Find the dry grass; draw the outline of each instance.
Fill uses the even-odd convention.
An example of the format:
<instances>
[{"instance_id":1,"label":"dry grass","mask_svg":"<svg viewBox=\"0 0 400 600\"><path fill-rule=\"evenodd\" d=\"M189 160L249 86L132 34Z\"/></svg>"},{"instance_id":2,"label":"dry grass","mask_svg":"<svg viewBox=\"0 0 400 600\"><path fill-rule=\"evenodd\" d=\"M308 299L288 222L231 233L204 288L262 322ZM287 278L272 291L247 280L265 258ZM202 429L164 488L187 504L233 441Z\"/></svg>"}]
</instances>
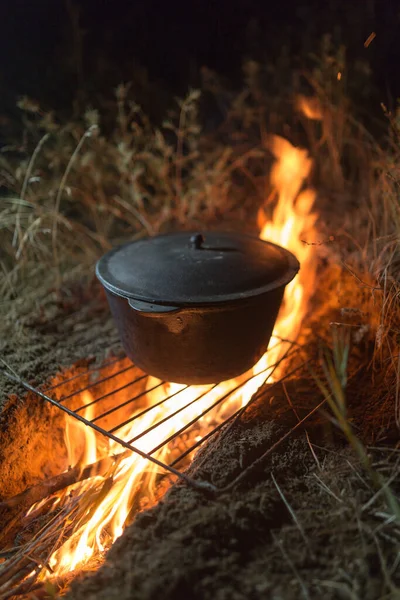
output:
<instances>
[{"instance_id":1,"label":"dry grass","mask_svg":"<svg viewBox=\"0 0 400 600\"><path fill-rule=\"evenodd\" d=\"M25 123L27 136L30 142L37 140L33 153L18 163L8 158L6 150L0 158L2 181L11 191L3 200L0 216L3 281L3 292L11 292L21 278L25 267L29 269L32 264L42 264L45 268L56 267L60 274L78 264L90 264L114 242L124 238L151 235L172 227L188 227L217 219L217 215L232 211L238 196L230 193L235 173L245 172L247 164L258 152L252 148L240 156L233 148L209 145L201 135L197 117L197 101L200 93L192 90L185 99L178 102L179 110L159 128L154 127L140 108L129 97L129 86L120 85L116 91L114 110L115 125L108 136L100 132L101 119L97 111L88 109L81 122L58 125L51 113L44 114L26 99L19 103L26 114Z\"/></svg>"}]
</instances>

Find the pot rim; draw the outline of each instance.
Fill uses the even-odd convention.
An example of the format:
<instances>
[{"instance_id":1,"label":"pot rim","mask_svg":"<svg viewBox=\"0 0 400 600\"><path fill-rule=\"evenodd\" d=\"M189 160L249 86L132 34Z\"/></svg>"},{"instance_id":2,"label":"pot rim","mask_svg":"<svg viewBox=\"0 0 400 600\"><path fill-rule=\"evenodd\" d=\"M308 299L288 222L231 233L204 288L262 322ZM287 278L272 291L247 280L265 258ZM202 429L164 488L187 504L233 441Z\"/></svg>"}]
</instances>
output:
<instances>
[{"instance_id":1,"label":"pot rim","mask_svg":"<svg viewBox=\"0 0 400 600\"><path fill-rule=\"evenodd\" d=\"M214 296L201 301L196 299L195 295L187 301L179 301L168 298L162 300L139 294L130 293L109 282L101 275L99 267L100 263L104 257L97 261L95 269L96 275L103 286L106 290L121 298L136 300L157 306L173 306L177 308L185 308L217 306L232 304L256 297L285 286L293 280L300 268L299 262L293 253L279 245L269 241L258 238L265 243L278 249L284 256L287 261L287 267L283 273L276 279L264 285L247 290L243 292L235 292L231 294L226 294L222 297ZM109 256L127 246L131 245L132 241L111 249L107 254Z\"/></svg>"}]
</instances>

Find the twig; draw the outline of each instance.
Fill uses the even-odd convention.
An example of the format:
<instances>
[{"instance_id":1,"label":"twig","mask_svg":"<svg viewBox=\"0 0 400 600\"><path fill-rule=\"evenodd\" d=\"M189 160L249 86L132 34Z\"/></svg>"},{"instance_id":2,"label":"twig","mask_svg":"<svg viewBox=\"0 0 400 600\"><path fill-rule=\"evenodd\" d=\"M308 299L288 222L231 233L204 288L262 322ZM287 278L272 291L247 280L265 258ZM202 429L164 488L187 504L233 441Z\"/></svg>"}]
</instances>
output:
<instances>
[{"instance_id":1,"label":"twig","mask_svg":"<svg viewBox=\"0 0 400 600\"><path fill-rule=\"evenodd\" d=\"M298 519L296 514L286 498L283 492L277 482L272 471L271 473L271 477L280 497L285 505L292 518L298 529L307 547L311 550L308 539L305 534L304 530Z\"/></svg>"},{"instance_id":2,"label":"twig","mask_svg":"<svg viewBox=\"0 0 400 600\"><path fill-rule=\"evenodd\" d=\"M301 420L299 415L294 405L293 404L286 387L285 382L282 382L282 387L287 400L297 419L299 421ZM305 429L305 435L312 455L316 463L319 470L321 470L321 466L318 458L315 452L311 443L309 435L307 429Z\"/></svg>"},{"instance_id":3,"label":"twig","mask_svg":"<svg viewBox=\"0 0 400 600\"><path fill-rule=\"evenodd\" d=\"M69 174L76 159L86 139L91 137L94 131L98 129L98 125L91 125L84 133L78 143L68 163L60 183L55 202L54 211L55 217L58 213L60 208L62 194L64 191ZM52 244L56 267L58 267L57 229L58 221L54 219L52 234Z\"/></svg>"},{"instance_id":4,"label":"twig","mask_svg":"<svg viewBox=\"0 0 400 600\"><path fill-rule=\"evenodd\" d=\"M71 520L72 515L79 508L79 504L80 497L78 496L55 516L50 521L50 522L35 535L33 540L21 547L20 551L12 558L0 565L0 600L4 600L10 596L10 591L26 577L32 570L32 562L37 563L36 557L41 557L43 552L46 553L46 549L52 544L54 537L58 537L60 533L60 525L67 520ZM35 553L35 561L31 557L32 553Z\"/></svg>"},{"instance_id":5,"label":"twig","mask_svg":"<svg viewBox=\"0 0 400 600\"><path fill-rule=\"evenodd\" d=\"M28 167L26 172L21 190L20 195L21 200L25 200L25 196L33 168L34 164L39 153L45 143L49 137L49 133L46 133L40 140L35 149L29 162ZM21 234L20 223L20 211L21 203L19 203L18 208L17 215L12 244L13 247L16 246L17 238L20 238Z\"/></svg>"},{"instance_id":6,"label":"twig","mask_svg":"<svg viewBox=\"0 0 400 600\"><path fill-rule=\"evenodd\" d=\"M313 473L314 477L316 478L319 483L319 484L324 491L332 497L338 502L342 504L344 503L343 499L339 498L321 479L316 473Z\"/></svg>"},{"instance_id":7,"label":"twig","mask_svg":"<svg viewBox=\"0 0 400 600\"><path fill-rule=\"evenodd\" d=\"M374 286L365 282L343 261L342 260L342 264L348 271L361 285L361 287L364 287L372 290L373 291L383 291L383 288L380 286Z\"/></svg>"},{"instance_id":8,"label":"twig","mask_svg":"<svg viewBox=\"0 0 400 600\"><path fill-rule=\"evenodd\" d=\"M127 451L114 456L104 458L83 468L78 465L65 472L43 481L19 494L0 503L0 510L13 508L17 506L23 508L27 508L53 494L69 486L95 476L103 475L118 461L130 455L131 451Z\"/></svg>"},{"instance_id":9,"label":"twig","mask_svg":"<svg viewBox=\"0 0 400 600\"><path fill-rule=\"evenodd\" d=\"M284 549L281 541L277 537L273 536L274 541L281 552L288 565L292 571L296 578L300 586L303 595L306 600L310 600L310 596L308 592L307 588L298 571L293 563Z\"/></svg>"},{"instance_id":10,"label":"twig","mask_svg":"<svg viewBox=\"0 0 400 600\"><path fill-rule=\"evenodd\" d=\"M295 425L288 431L267 450L244 471L235 479L230 483L222 489L219 490L219 492L224 492L229 491L249 475L250 472L259 467L259 465L263 463L267 457L275 451L278 446L282 443L289 437L314 414L321 409L323 405L328 401L325 397L320 403L316 406L300 421Z\"/></svg>"}]
</instances>

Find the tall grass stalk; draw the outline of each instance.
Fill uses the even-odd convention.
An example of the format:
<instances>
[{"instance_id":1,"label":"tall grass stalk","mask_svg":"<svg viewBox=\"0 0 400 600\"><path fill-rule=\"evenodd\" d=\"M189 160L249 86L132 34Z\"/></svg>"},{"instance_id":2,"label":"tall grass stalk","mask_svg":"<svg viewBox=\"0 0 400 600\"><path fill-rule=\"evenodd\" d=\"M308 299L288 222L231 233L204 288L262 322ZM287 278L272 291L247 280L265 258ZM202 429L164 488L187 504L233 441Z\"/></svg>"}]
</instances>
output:
<instances>
[{"instance_id":1,"label":"tall grass stalk","mask_svg":"<svg viewBox=\"0 0 400 600\"><path fill-rule=\"evenodd\" d=\"M356 436L349 420L346 401L347 369L350 350L350 335L348 329L335 327L332 330L332 339L333 343L331 351L325 348L322 351L321 360L326 382L325 382L310 368L313 376L319 388L326 400L333 414L333 421L343 433L360 461L362 466L368 475L376 492L375 497L383 495L389 511L400 524L400 504L390 487L389 483L373 468L371 460L365 447L358 437Z\"/></svg>"},{"instance_id":2,"label":"tall grass stalk","mask_svg":"<svg viewBox=\"0 0 400 600\"><path fill-rule=\"evenodd\" d=\"M56 197L54 209L54 222L52 232L52 245L55 264L58 266L59 262L58 257L57 239L58 223L58 216L60 208L61 199L65 189L67 181L73 165L86 139L92 136L94 132L98 129L97 125L91 125L85 132L79 141L69 160L60 183Z\"/></svg>"}]
</instances>

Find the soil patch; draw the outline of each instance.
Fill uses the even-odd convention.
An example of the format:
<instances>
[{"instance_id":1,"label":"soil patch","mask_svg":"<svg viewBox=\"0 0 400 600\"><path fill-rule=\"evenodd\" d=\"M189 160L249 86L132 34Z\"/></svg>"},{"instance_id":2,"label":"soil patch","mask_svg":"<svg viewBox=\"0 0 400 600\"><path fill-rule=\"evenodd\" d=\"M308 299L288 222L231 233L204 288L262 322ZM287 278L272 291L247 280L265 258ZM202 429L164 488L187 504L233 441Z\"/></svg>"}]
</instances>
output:
<instances>
[{"instance_id":1,"label":"soil patch","mask_svg":"<svg viewBox=\"0 0 400 600\"><path fill-rule=\"evenodd\" d=\"M59 291L51 291L44 297L26 297L22 305L16 304L13 312L9 312L3 323L0 346L0 358L24 380L42 389L67 379L71 373L86 372L89 365L92 369L122 352L119 339L100 285L93 279ZM66 456L64 439L65 417L59 410L48 405L33 394L26 394L23 389L0 374L0 499L14 495L44 478L60 473L66 468L65 461ZM55 389L52 393L56 400L58 393Z\"/></svg>"},{"instance_id":2,"label":"soil patch","mask_svg":"<svg viewBox=\"0 0 400 600\"><path fill-rule=\"evenodd\" d=\"M371 600L382 597L387 587L379 563L379 552L386 565L395 565L397 541L376 534L378 506L363 511L362 507L372 496L369 484L347 450L339 451L331 447L310 450L309 440L317 437L322 444L321 424L317 418L308 428L308 441L303 431L293 435L234 488L215 497L208 497L183 485L175 485L157 506L140 514L109 552L106 562L97 573L74 582L67 600L115 599L171 599L182 598L226 600L252 598L296 599L301 598L357 598ZM227 486L243 467L276 442L295 422L294 414L288 412L277 422L273 407L264 398L262 406L255 406L249 415L228 429L199 453L190 469L194 476L210 480L218 486ZM399 570L393 574L393 582L400 583Z\"/></svg>"}]
</instances>

